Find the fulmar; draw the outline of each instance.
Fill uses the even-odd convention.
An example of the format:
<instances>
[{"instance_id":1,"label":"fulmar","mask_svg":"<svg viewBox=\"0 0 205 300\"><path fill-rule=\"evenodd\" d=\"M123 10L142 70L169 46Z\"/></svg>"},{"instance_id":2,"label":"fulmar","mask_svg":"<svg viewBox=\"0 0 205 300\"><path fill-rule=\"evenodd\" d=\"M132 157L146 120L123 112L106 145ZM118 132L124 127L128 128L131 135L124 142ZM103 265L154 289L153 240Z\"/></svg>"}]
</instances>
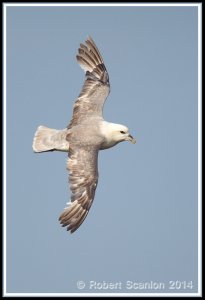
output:
<instances>
[{"instance_id":1,"label":"fulmar","mask_svg":"<svg viewBox=\"0 0 205 300\"><path fill-rule=\"evenodd\" d=\"M80 44L76 58L80 66L85 72L85 81L79 96L74 104L72 119L66 128L62 130L53 129L43 126L38 127L33 140L33 151L37 153L51 151L61 151L68 152L67 169L69 172L69 181L71 193L71 199L62 213L59 218L60 224L72 233L76 231L85 219L93 202L98 181L98 154L99 150L107 149L114 146L120 142L127 141L136 142L134 138L130 135L126 126L105 121L103 117L103 109L104 103L110 91L109 76L102 57L92 38L89 36L84 44Z\"/></svg>"}]
</instances>

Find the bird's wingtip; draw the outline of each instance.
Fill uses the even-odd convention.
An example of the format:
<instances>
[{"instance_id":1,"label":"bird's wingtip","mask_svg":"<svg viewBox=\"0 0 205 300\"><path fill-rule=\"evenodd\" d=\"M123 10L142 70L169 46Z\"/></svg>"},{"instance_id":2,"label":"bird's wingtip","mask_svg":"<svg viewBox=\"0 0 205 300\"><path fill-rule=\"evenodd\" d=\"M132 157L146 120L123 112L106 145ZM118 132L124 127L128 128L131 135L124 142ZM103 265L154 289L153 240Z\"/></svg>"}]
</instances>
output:
<instances>
[{"instance_id":1,"label":"bird's wingtip","mask_svg":"<svg viewBox=\"0 0 205 300\"><path fill-rule=\"evenodd\" d=\"M87 38L87 40L91 41L92 43L93 41L92 36L89 34Z\"/></svg>"}]
</instances>

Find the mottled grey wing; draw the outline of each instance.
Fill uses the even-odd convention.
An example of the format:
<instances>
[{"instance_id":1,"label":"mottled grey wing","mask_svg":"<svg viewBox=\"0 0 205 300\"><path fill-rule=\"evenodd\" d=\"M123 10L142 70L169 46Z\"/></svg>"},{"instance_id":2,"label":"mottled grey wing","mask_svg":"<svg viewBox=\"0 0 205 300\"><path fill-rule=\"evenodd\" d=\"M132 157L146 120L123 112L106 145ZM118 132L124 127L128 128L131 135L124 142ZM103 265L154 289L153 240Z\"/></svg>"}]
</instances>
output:
<instances>
[{"instance_id":1,"label":"mottled grey wing","mask_svg":"<svg viewBox=\"0 0 205 300\"><path fill-rule=\"evenodd\" d=\"M62 226L67 226L67 230L73 232L77 230L82 223L86 217L88 213L94 199L96 187L97 187L98 177L97 161L98 159L98 149L94 147L88 147L76 148L69 147L69 157L67 167L70 173L69 178L70 187L72 194L71 201L60 216L59 220Z\"/></svg>"},{"instance_id":2,"label":"mottled grey wing","mask_svg":"<svg viewBox=\"0 0 205 300\"><path fill-rule=\"evenodd\" d=\"M86 76L84 84L81 92L79 96L74 105L72 120L68 126L68 128L83 122L87 118L95 116L102 116L103 108L104 103L108 95L110 90L109 77L101 55L94 42L91 37L88 37L84 44L80 44L80 48L78 50L78 54L76 57L82 69L86 72L85 76Z\"/></svg>"}]
</instances>

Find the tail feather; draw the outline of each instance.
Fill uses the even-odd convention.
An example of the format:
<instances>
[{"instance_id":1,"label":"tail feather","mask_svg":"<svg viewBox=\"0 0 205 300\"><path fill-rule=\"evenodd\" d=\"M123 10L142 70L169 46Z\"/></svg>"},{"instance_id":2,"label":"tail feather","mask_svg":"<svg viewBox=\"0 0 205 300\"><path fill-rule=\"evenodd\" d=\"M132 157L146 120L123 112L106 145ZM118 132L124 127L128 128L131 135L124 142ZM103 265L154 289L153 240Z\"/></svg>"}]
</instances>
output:
<instances>
[{"instance_id":1,"label":"tail feather","mask_svg":"<svg viewBox=\"0 0 205 300\"><path fill-rule=\"evenodd\" d=\"M67 131L68 130L59 130L53 129L43 126L39 126L35 134L32 147L34 152L38 153L41 152L58 150L61 151L65 151L67 152L69 148L69 144L66 139Z\"/></svg>"}]
</instances>

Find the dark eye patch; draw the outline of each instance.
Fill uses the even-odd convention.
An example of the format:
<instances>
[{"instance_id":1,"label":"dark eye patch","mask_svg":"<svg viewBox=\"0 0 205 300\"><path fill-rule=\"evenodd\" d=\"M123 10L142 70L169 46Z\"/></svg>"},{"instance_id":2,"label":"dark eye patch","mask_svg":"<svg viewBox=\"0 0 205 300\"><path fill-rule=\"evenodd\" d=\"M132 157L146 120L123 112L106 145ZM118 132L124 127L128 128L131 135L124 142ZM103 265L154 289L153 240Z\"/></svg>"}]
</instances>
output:
<instances>
[{"instance_id":1,"label":"dark eye patch","mask_svg":"<svg viewBox=\"0 0 205 300\"><path fill-rule=\"evenodd\" d=\"M120 131L120 133L125 134L125 132L124 131Z\"/></svg>"}]
</instances>

